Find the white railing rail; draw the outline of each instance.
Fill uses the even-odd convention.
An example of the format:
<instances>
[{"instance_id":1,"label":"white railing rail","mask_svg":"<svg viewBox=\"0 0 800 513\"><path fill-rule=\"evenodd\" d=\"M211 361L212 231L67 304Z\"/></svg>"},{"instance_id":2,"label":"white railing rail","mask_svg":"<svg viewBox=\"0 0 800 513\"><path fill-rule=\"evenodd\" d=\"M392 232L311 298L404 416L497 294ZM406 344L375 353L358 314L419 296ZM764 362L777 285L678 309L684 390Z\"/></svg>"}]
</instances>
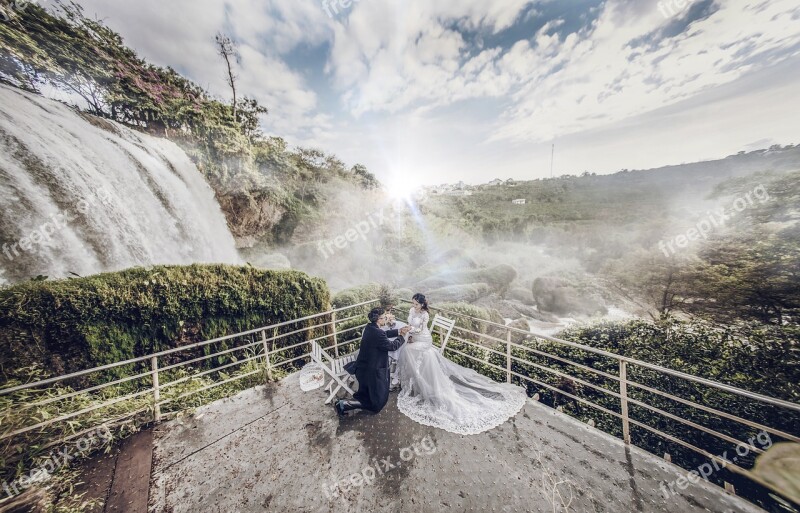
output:
<instances>
[{"instance_id":1,"label":"white railing rail","mask_svg":"<svg viewBox=\"0 0 800 513\"><path fill-rule=\"evenodd\" d=\"M340 346L353 343L357 338L340 342L348 333L364 327L366 322L343 329L337 329L337 325L366 318L363 314L341 316L349 311L376 303L378 299L363 302L220 337L63 375L0 389L0 400L26 390L32 395L54 385L131 365L147 365L147 370L77 390L23 403L11 401L13 408L18 411L45 406L94 393L93 397L103 398L103 393L112 387L144 379L150 380L143 389L120 396L107 398L89 406L0 433L0 442L7 447L18 437L29 433L35 436L48 428L52 429L64 426L64 431L70 431L69 422L80 417L130 400L148 396L152 398L146 406L103 421L76 432L42 441L41 449L63 444L105 425L123 423L150 410L152 422L162 421L162 406L204 391L263 372L270 381L275 369L308 357L310 350L299 356L273 363L276 355L306 345L310 347L311 342L327 339L331 341L326 347L332 347L337 353ZM250 362L260 363L259 368L227 378L173 397L164 397L164 391L187 381L244 365ZM233 347L162 366L165 356L174 357L222 342L243 342ZM282 345L278 342L293 335L312 332L321 328L326 332L322 335L289 345ZM228 357L234 361L209 368L195 367L191 364L204 363L218 357ZM180 368L186 369L188 375L166 382L161 379L169 371ZM234 355L249 350L252 356L236 359ZM292 327L301 323L307 323L296 329ZM169 413L178 413L179 409Z\"/></svg>"},{"instance_id":2,"label":"white railing rail","mask_svg":"<svg viewBox=\"0 0 800 513\"><path fill-rule=\"evenodd\" d=\"M532 383L619 419L622 424L622 437L625 443L635 443L631 438L631 426L636 426L706 457L724 464L725 468L766 486L759 478L743 467L631 417L629 407L634 405L731 443L744 444L735 438L629 396L631 389L638 389L787 440L800 443L800 438L796 434L680 397L630 379L629 367L638 367L794 412L800 412L800 404L759 394L714 381L577 343L534 333L457 312L431 307L432 311L440 312L457 321L449 339L501 357L506 365L500 366L458 350L451 342L444 352L455 353L505 374L507 383L514 378ZM52 426L124 401L151 395L148 405L77 432L47 440L41 447L47 448L68 442L103 425L125 422L142 413L151 412L151 421L158 422L163 419L162 406L210 389L263 372L270 381L276 368L310 357L311 342L329 339L326 349L332 348L338 358L340 348L356 343L360 337L347 338L347 333L361 329L366 325L364 312L346 315L347 311L380 303L376 299L217 338L43 380L0 389L0 398L22 391L40 389L54 384L129 365L149 363L147 370L75 391L22 404L15 404L14 408L34 408L92 393L102 393L105 389L139 379L150 379L147 387L130 394L112 398L77 411L46 419L0 434L0 441L7 445L15 437ZM540 346L531 347L512 341L512 334L521 335L526 339L541 340L599 355L616 361L617 375L541 350ZM514 370L514 363L533 368L579 384L612 397L620 404L618 412ZM255 370L230 377L176 396L164 397L164 391L183 382L242 365L250 361L261 364ZM520 357L521 351L555 361L619 383L613 390L582 379L563 368L558 369ZM246 337L245 343L209 354L162 366L164 357ZM193 364L247 350L252 350L252 356L207 369L189 367ZM328 328L323 335L285 346L278 343L281 339L320 328ZM468 329L458 324L458 319L467 319L506 334L502 338ZM299 356L273 363L275 355L303 346L309 347ZM161 377L168 371L184 367L190 371L186 376L162 383ZM284 332L279 331L295 324L314 320L321 321ZM357 323L344 329L339 329L342 323ZM750 443L750 449L757 453L764 452ZM178 413L180 407L166 415Z\"/></svg>"},{"instance_id":3,"label":"white railing rail","mask_svg":"<svg viewBox=\"0 0 800 513\"><path fill-rule=\"evenodd\" d=\"M451 343L444 351L455 353L506 374L506 381L511 382L512 376L532 383L619 419L622 425L622 438L626 444L632 443L630 429L631 425L636 426L724 465L727 469L768 487L761 479L746 469L704 449L632 418L629 412L629 405L635 405L679 423L737 445L746 445L750 451L760 455L764 450L740 440L631 397L630 388L642 390L676 402L779 437L786 440L800 443L798 435L671 394L632 380L628 377L629 367L634 366L722 391L772 406L800 413L800 404L752 392L711 380L620 355L578 343L531 332L453 311L430 306L432 311L444 314L455 319L466 319L507 334L503 338L465 328L457 322L450 339L505 358L505 366L500 366L458 350ZM612 374L539 349L513 342L511 338L512 334L535 340L543 340L562 346L577 349L615 360L618 367L618 374ZM512 370L512 363L524 365L579 384L612 397L619 402L619 413L545 382ZM618 382L618 388L613 390L591 383L564 370L560 370L512 355L512 349L538 355L594 374L603 378ZM500 344L505 346L503 351L495 349ZM726 482L726 489L733 490L733 486Z\"/></svg>"}]
</instances>

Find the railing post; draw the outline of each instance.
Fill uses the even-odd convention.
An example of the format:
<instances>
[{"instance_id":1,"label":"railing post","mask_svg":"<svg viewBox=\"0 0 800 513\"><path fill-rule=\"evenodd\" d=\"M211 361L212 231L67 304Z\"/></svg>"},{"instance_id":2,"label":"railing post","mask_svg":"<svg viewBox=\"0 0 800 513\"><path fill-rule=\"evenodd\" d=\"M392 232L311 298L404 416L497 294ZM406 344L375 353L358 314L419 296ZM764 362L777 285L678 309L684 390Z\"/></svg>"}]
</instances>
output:
<instances>
[{"instance_id":1,"label":"railing post","mask_svg":"<svg viewBox=\"0 0 800 513\"><path fill-rule=\"evenodd\" d=\"M507 332L506 356L506 363L507 383L511 383L511 332L509 329Z\"/></svg>"},{"instance_id":2,"label":"railing post","mask_svg":"<svg viewBox=\"0 0 800 513\"><path fill-rule=\"evenodd\" d=\"M265 365L267 380L271 382L273 379L272 369L271 362L271 358L267 341L266 330L262 330L262 342L264 350L265 361Z\"/></svg>"},{"instance_id":3,"label":"railing post","mask_svg":"<svg viewBox=\"0 0 800 513\"><path fill-rule=\"evenodd\" d=\"M339 358L338 343L338 338L336 324L336 312L332 312L331 317L332 326L333 334L333 339L335 358Z\"/></svg>"},{"instance_id":4,"label":"railing post","mask_svg":"<svg viewBox=\"0 0 800 513\"><path fill-rule=\"evenodd\" d=\"M158 359L156 355L151 358L153 390L154 404L154 422L158 424L161 420L160 401L159 373L158 366Z\"/></svg>"},{"instance_id":5,"label":"railing post","mask_svg":"<svg viewBox=\"0 0 800 513\"><path fill-rule=\"evenodd\" d=\"M630 444L631 440L630 435L630 430L628 410L627 391L627 362L620 360L619 372L620 386L621 411L623 431L623 439L626 444Z\"/></svg>"}]
</instances>

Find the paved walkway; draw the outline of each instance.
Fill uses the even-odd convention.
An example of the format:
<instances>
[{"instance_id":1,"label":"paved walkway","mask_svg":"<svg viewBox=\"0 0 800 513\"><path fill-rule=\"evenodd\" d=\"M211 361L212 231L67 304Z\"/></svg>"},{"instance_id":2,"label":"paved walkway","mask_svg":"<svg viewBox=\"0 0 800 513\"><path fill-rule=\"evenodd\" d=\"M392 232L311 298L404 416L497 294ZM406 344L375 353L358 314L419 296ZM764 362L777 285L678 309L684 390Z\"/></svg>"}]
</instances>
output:
<instances>
[{"instance_id":1,"label":"paved walkway","mask_svg":"<svg viewBox=\"0 0 800 513\"><path fill-rule=\"evenodd\" d=\"M415 423L397 411L395 393L380 414L358 413L340 420L331 406L322 404L327 394L320 390L304 393L300 391L296 374L280 382L255 388L199 409L193 417L164 423L156 429L150 496L151 513L300 511L371 512L505 511L578 512L762 512L758 508L707 483L692 484L680 495L665 500L658 484L675 480L683 472L677 467L531 400L520 413L498 428L478 435L461 436Z\"/></svg>"}]
</instances>

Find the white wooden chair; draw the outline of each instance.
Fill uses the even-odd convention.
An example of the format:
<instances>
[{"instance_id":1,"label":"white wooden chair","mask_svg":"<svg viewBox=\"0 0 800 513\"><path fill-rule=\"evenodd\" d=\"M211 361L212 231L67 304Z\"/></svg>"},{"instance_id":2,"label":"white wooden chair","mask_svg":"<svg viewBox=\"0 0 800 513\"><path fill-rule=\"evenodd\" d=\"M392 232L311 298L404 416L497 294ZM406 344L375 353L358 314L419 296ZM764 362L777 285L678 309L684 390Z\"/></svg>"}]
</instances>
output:
<instances>
[{"instance_id":1,"label":"white wooden chair","mask_svg":"<svg viewBox=\"0 0 800 513\"><path fill-rule=\"evenodd\" d=\"M441 337L440 353L444 354L445 349L449 339L452 330L455 324L455 321L446 317L437 314L434 318L433 322L431 325L431 332L434 332L435 328L439 327L439 333Z\"/></svg>"},{"instance_id":2,"label":"white wooden chair","mask_svg":"<svg viewBox=\"0 0 800 513\"><path fill-rule=\"evenodd\" d=\"M324 403L328 405L343 387L347 393L353 395L354 391L349 387L348 383L352 378L348 372L344 369L344 365L355 360L356 355L347 355L339 358L333 359L316 341L312 341L311 356L312 360L322 367L323 371L332 378L325 388L326 391L331 391L329 396Z\"/></svg>"}]
</instances>

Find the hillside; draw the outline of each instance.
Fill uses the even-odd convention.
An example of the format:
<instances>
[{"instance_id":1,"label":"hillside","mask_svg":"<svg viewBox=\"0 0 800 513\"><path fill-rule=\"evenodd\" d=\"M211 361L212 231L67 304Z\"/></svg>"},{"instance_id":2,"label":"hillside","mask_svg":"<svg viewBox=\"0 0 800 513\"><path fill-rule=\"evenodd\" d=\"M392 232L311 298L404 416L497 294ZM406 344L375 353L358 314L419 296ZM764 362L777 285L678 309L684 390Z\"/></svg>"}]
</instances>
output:
<instances>
[{"instance_id":1,"label":"hillside","mask_svg":"<svg viewBox=\"0 0 800 513\"><path fill-rule=\"evenodd\" d=\"M128 47L119 35L98 21L86 17L78 5L58 2L46 9L32 3L0 25L0 81L34 93L57 91L81 110L95 117L111 120L146 133L171 140L186 151L211 186L225 214L231 231L240 246L249 246L257 241L284 242L290 239L298 224L316 215L321 197L321 186L330 183L355 195L379 186L374 176L361 164L348 166L335 156L313 148L291 148L283 138L262 134L260 119L268 113L268 109L247 96L248 92L233 105L220 100L174 70L149 64Z\"/></svg>"}]
</instances>

